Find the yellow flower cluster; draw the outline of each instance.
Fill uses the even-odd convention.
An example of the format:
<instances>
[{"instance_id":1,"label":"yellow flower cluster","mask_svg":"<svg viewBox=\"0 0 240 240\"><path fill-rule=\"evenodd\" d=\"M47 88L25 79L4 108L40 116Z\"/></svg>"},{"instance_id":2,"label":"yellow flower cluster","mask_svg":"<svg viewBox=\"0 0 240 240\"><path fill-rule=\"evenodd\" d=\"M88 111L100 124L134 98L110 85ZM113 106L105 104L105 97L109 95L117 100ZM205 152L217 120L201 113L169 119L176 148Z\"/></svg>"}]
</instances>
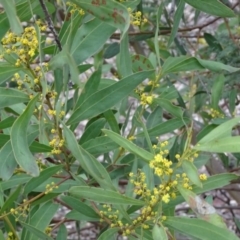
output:
<instances>
[{"instance_id":1,"label":"yellow flower cluster","mask_svg":"<svg viewBox=\"0 0 240 240\"><path fill-rule=\"evenodd\" d=\"M151 105L153 102L154 96L152 95L147 95L146 93L142 93L140 96L140 104L144 106L147 105Z\"/></svg>"},{"instance_id":2,"label":"yellow flower cluster","mask_svg":"<svg viewBox=\"0 0 240 240\"><path fill-rule=\"evenodd\" d=\"M55 135L54 137L49 143L50 146L54 148L53 149L51 152L53 154L60 154L62 152L61 148L63 147L64 143L64 139L60 139L58 135ZM57 130L53 129L52 128L51 133L56 133L56 131Z\"/></svg>"},{"instance_id":3,"label":"yellow flower cluster","mask_svg":"<svg viewBox=\"0 0 240 240\"><path fill-rule=\"evenodd\" d=\"M147 23L148 21L147 19L142 16L142 12L140 11L132 12L134 11L130 8L128 8L128 11L130 15L130 19L131 23L132 24L136 26L140 26L142 22L143 23Z\"/></svg>"},{"instance_id":4,"label":"yellow flower cluster","mask_svg":"<svg viewBox=\"0 0 240 240\"><path fill-rule=\"evenodd\" d=\"M14 236L13 232L8 232L7 236L7 240L17 240Z\"/></svg>"},{"instance_id":5,"label":"yellow flower cluster","mask_svg":"<svg viewBox=\"0 0 240 240\"><path fill-rule=\"evenodd\" d=\"M22 204L16 208L15 209L13 208L10 209L10 213L15 216L15 221L19 221L20 217L23 218L21 217L26 218L27 216L28 211L29 213L30 208L29 204L25 203L28 201L25 199L23 200L23 204Z\"/></svg>"},{"instance_id":6,"label":"yellow flower cluster","mask_svg":"<svg viewBox=\"0 0 240 240\"><path fill-rule=\"evenodd\" d=\"M224 118L224 114L223 114L217 110L212 108L210 108L210 114L212 118Z\"/></svg>"},{"instance_id":7,"label":"yellow flower cluster","mask_svg":"<svg viewBox=\"0 0 240 240\"><path fill-rule=\"evenodd\" d=\"M72 9L70 11L71 14L75 14L73 13L78 12L81 16L85 15L85 11L81 8L76 5L76 4L69 2L67 2L66 5L71 7Z\"/></svg>"},{"instance_id":8,"label":"yellow flower cluster","mask_svg":"<svg viewBox=\"0 0 240 240\"><path fill-rule=\"evenodd\" d=\"M45 194L47 194L53 191L53 190L58 188L58 186L53 182L50 183L52 184L47 184L46 187Z\"/></svg>"},{"instance_id":9,"label":"yellow flower cluster","mask_svg":"<svg viewBox=\"0 0 240 240\"><path fill-rule=\"evenodd\" d=\"M30 26L25 28L23 34L19 36L11 32L8 32L1 42L3 46L5 55L6 54L12 54L12 53L16 54L18 58L16 61L15 66L19 66L22 64L28 65L30 61L34 56L38 48L39 43L37 38L37 34L35 28L32 26Z\"/></svg>"},{"instance_id":10,"label":"yellow flower cluster","mask_svg":"<svg viewBox=\"0 0 240 240\"><path fill-rule=\"evenodd\" d=\"M207 180L207 175L205 174L200 174L199 177L199 179L203 181Z\"/></svg>"},{"instance_id":11,"label":"yellow flower cluster","mask_svg":"<svg viewBox=\"0 0 240 240\"><path fill-rule=\"evenodd\" d=\"M45 233L49 236L51 236L52 227L48 226L45 230Z\"/></svg>"}]
</instances>

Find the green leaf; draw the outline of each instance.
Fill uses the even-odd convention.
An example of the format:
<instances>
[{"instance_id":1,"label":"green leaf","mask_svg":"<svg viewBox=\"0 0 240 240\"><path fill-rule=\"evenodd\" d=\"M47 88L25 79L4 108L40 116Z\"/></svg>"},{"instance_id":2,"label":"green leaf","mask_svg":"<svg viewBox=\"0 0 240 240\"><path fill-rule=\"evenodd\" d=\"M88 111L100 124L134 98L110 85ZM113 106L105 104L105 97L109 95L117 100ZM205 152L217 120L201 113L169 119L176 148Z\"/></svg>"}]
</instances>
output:
<instances>
[{"instance_id":1,"label":"green leaf","mask_svg":"<svg viewBox=\"0 0 240 240\"><path fill-rule=\"evenodd\" d=\"M64 224L61 224L58 231L57 235L56 240L66 240L67 238L68 233L66 228Z\"/></svg>"},{"instance_id":2,"label":"green leaf","mask_svg":"<svg viewBox=\"0 0 240 240\"><path fill-rule=\"evenodd\" d=\"M197 58L198 62L205 68L210 70L216 72L224 70L229 72L232 73L240 70L240 68L233 67L228 65L226 65L220 62L211 61L209 60L205 60Z\"/></svg>"},{"instance_id":3,"label":"green leaf","mask_svg":"<svg viewBox=\"0 0 240 240\"><path fill-rule=\"evenodd\" d=\"M29 224L32 228L36 228L39 231L45 231L46 227L47 228L51 221L54 215L57 211L59 209L59 205L55 204L50 201L49 201L39 207L39 208L31 217L31 211L30 214L31 218L30 219ZM34 235L29 232L28 232L24 235L26 236L22 236L22 240L34 240L36 239Z\"/></svg>"},{"instance_id":4,"label":"green leaf","mask_svg":"<svg viewBox=\"0 0 240 240\"><path fill-rule=\"evenodd\" d=\"M118 134L109 130L105 129L101 130L110 138L115 142L125 149L134 154L140 157L147 162L151 161L154 157L154 154L151 153L139 147L130 141Z\"/></svg>"},{"instance_id":5,"label":"green leaf","mask_svg":"<svg viewBox=\"0 0 240 240\"><path fill-rule=\"evenodd\" d=\"M173 25L171 32L171 34L168 42L168 46L169 48L172 43L175 37L178 30L179 24L181 19L184 12L185 3L184 0L180 0L179 5L178 3L177 9L174 16Z\"/></svg>"},{"instance_id":6,"label":"green leaf","mask_svg":"<svg viewBox=\"0 0 240 240\"><path fill-rule=\"evenodd\" d=\"M78 75L79 75L78 71L77 66L72 56L69 52L66 45L66 47L64 47L62 51L57 54L51 59L50 64L50 68L53 70L57 68L63 68L64 65L66 65L70 68L69 69L71 76L72 81L77 85L79 85L79 79Z\"/></svg>"},{"instance_id":7,"label":"green leaf","mask_svg":"<svg viewBox=\"0 0 240 240\"><path fill-rule=\"evenodd\" d=\"M118 123L116 119L112 110L106 110L108 111L104 112L104 116L106 119L112 131L116 132L116 133L120 134L120 131Z\"/></svg>"},{"instance_id":8,"label":"green leaf","mask_svg":"<svg viewBox=\"0 0 240 240\"><path fill-rule=\"evenodd\" d=\"M97 53L103 46L111 35L115 32L116 28L113 27L107 24L102 22L98 19L94 19L82 25L77 32L73 40L73 44L72 44L70 53L71 55L74 59L77 65L78 65L84 61L88 58Z\"/></svg>"},{"instance_id":9,"label":"green leaf","mask_svg":"<svg viewBox=\"0 0 240 240\"><path fill-rule=\"evenodd\" d=\"M11 117L6 118L0 122L0 129L4 129L8 128L12 126L16 118L12 116L9 116Z\"/></svg>"},{"instance_id":10,"label":"green leaf","mask_svg":"<svg viewBox=\"0 0 240 240\"><path fill-rule=\"evenodd\" d=\"M2 214L6 211L9 211L10 209L13 205L15 201L17 201L18 198L21 192L21 190L22 186L20 185L19 185L16 190L14 190L12 194L6 199L8 200L5 200L5 202L0 211L0 214ZM3 187L2 190L4 190Z\"/></svg>"},{"instance_id":11,"label":"green leaf","mask_svg":"<svg viewBox=\"0 0 240 240\"><path fill-rule=\"evenodd\" d=\"M63 126L64 132L63 132L68 148L71 152L72 154L80 164L83 169L89 174L102 186L106 188L109 188L114 189L111 179L108 173L101 163L86 151L79 145L78 144L73 132L64 125Z\"/></svg>"},{"instance_id":12,"label":"green leaf","mask_svg":"<svg viewBox=\"0 0 240 240\"><path fill-rule=\"evenodd\" d=\"M211 240L215 239L220 240L224 240L228 239L235 240L239 240L239 238L233 233L228 230L218 227L208 222L198 219L182 217L166 217L168 218L164 221L164 225L184 234L185 235L203 240Z\"/></svg>"},{"instance_id":13,"label":"green leaf","mask_svg":"<svg viewBox=\"0 0 240 240\"><path fill-rule=\"evenodd\" d=\"M208 60L205 60L193 57L185 56L181 56L179 57L169 57L164 63L162 67L162 75L164 75L168 73L184 71L198 70L209 69L209 70L218 72L219 71L225 70L229 72L235 72L240 70L240 68L237 68L226 65L222 63Z\"/></svg>"},{"instance_id":14,"label":"green leaf","mask_svg":"<svg viewBox=\"0 0 240 240\"><path fill-rule=\"evenodd\" d=\"M28 102L29 100L29 96L25 93L22 91L21 91L14 89L10 88L6 88L0 87L0 99L1 105L0 107L2 108L13 105L19 103L24 102Z\"/></svg>"},{"instance_id":15,"label":"green leaf","mask_svg":"<svg viewBox=\"0 0 240 240\"><path fill-rule=\"evenodd\" d=\"M119 43L115 42L111 44L104 50L103 57L103 58L108 59L113 57L118 54L120 50L120 46Z\"/></svg>"},{"instance_id":16,"label":"green leaf","mask_svg":"<svg viewBox=\"0 0 240 240\"><path fill-rule=\"evenodd\" d=\"M74 210L75 210L82 214L91 218L99 219L100 217L91 207L79 200L75 198L68 196L62 196L61 198L63 202L64 202Z\"/></svg>"},{"instance_id":17,"label":"green leaf","mask_svg":"<svg viewBox=\"0 0 240 240\"><path fill-rule=\"evenodd\" d=\"M35 109L35 105L38 100L39 95L36 95L29 103L22 115L20 115L14 123L11 130L11 142L14 155L17 162L20 166L23 169L29 174L35 177L39 175L39 170L35 159L31 153L28 146L27 135L27 129L34 110Z\"/></svg>"},{"instance_id":18,"label":"green leaf","mask_svg":"<svg viewBox=\"0 0 240 240\"><path fill-rule=\"evenodd\" d=\"M148 130L148 134L151 136L157 136L161 135L174 131L176 129L180 128L186 124L190 123L188 118L179 119L181 118L173 118L165 122L163 122L149 129ZM141 137L143 136L143 133L141 132L136 135L136 136Z\"/></svg>"},{"instance_id":19,"label":"green leaf","mask_svg":"<svg viewBox=\"0 0 240 240\"><path fill-rule=\"evenodd\" d=\"M204 12L208 13L208 14L217 16L222 17L234 17L235 15L233 11L225 5L218 0L197 0L199 1L193 0L183 0L187 3L197 9Z\"/></svg>"},{"instance_id":20,"label":"green leaf","mask_svg":"<svg viewBox=\"0 0 240 240\"><path fill-rule=\"evenodd\" d=\"M19 174L21 175L16 175L12 176L9 180L2 182L0 182L1 185L3 190L6 190L20 185L26 183L30 178L31 180L31 177L25 174Z\"/></svg>"},{"instance_id":21,"label":"green leaf","mask_svg":"<svg viewBox=\"0 0 240 240\"><path fill-rule=\"evenodd\" d=\"M73 107L78 108L80 105L81 107L82 102L91 95L95 93L97 90L98 89L101 78L101 73L102 73L101 69L99 69L93 73L90 77L85 84L83 89L77 101L75 106Z\"/></svg>"},{"instance_id":22,"label":"green leaf","mask_svg":"<svg viewBox=\"0 0 240 240\"><path fill-rule=\"evenodd\" d=\"M58 165L58 166L49 167L41 172L39 176L35 178L33 178L25 185L24 189L24 193L27 194L31 192L33 190L43 182L47 180L49 178L54 174L60 170L61 170L63 166L62 165Z\"/></svg>"},{"instance_id":23,"label":"green leaf","mask_svg":"<svg viewBox=\"0 0 240 240\"><path fill-rule=\"evenodd\" d=\"M105 189L85 186L81 187L75 186L77 187L71 187L69 191L70 195L90 200L101 203L109 204L124 205L144 205L144 202L139 200L127 197L117 192Z\"/></svg>"},{"instance_id":24,"label":"green leaf","mask_svg":"<svg viewBox=\"0 0 240 240\"><path fill-rule=\"evenodd\" d=\"M210 152L225 153L235 153L240 152L239 143L240 145L240 136L236 136L238 137L228 137L217 139L212 140L212 141L201 144L200 143L196 146L193 148L202 151ZM213 132L215 130L214 128Z\"/></svg>"},{"instance_id":25,"label":"green leaf","mask_svg":"<svg viewBox=\"0 0 240 240\"><path fill-rule=\"evenodd\" d=\"M118 71L121 77L126 77L132 74L132 63L130 54L129 49L129 43L128 34L124 34L126 35L122 36L122 39L120 43L120 52L117 57L117 65Z\"/></svg>"},{"instance_id":26,"label":"green leaf","mask_svg":"<svg viewBox=\"0 0 240 240\"><path fill-rule=\"evenodd\" d=\"M129 76L121 80L110 86L98 91L87 98L84 101L78 108L74 109L73 113L67 122L67 125L78 123L83 120L96 116L104 112L112 107L120 101L129 95L129 94L135 88L143 81L153 73L153 71L143 71L145 72L136 73Z\"/></svg>"},{"instance_id":27,"label":"green leaf","mask_svg":"<svg viewBox=\"0 0 240 240\"><path fill-rule=\"evenodd\" d=\"M38 153L51 152L52 148L52 147L42 144L36 141L34 141L30 146L29 148L32 153Z\"/></svg>"},{"instance_id":28,"label":"green leaf","mask_svg":"<svg viewBox=\"0 0 240 240\"><path fill-rule=\"evenodd\" d=\"M142 71L154 69L153 65L152 64L149 59L142 55L138 54L137 55L133 55L131 59L132 59L132 66L133 72L140 72Z\"/></svg>"},{"instance_id":29,"label":"green leaf","mask_svg":"<svg viewBox=\"0 0 240 240\"><path fill-rule=\"evenodd\" d=\"M168 240L168 238L165 228L163 226L159 226L155 224L153 228L152 233L153 240Z\"/></svg>"},{"instance_id":30,"label":"green leaf","mask_svg":"<svg viewBox=\"0 0 240 240\"><path fill-rule=\"evenodd\" d=\"M13 175L14 169L15 169L17 165L12 148L11 142L10 140L1 148L0 153L1 160L0 163L0 176L3 180L7 180Z\"/></svg>"},{"instance_id":31,"label":"green leaf","mask_svg":"<svg viewBox=\"0 0 240 240\"><path fill-rule=\"evenodd\" d=\"M105 240L114 239L112 238L116 239L116 234L119 230L119 228L110 228L108 229L101 234L99 238L98 236L98 240Z\"/></svg>"},{"instance_id":32,"label":"green leaf","mask_svg":"<svg viewBox=\"0 0 240 240\"><path fill-rule=\"evenodd\" d=\"M112 141L112 140L105 136L101 136L94 139L92 139L84 143L83 143L82 147L91 154L93 155L97 155L110 152L111 151L117 148L118 148L119 145Z\"/></svg>"},{"instance_id":33,"label":"green leaf","mask_svg":"<svg viewBox=\"0 0 240 240\"><path fill-rule=\"evenodd\" d=\"M20 67L16 67L11 64L4 62L0 62L0 84L4 82L9 78L13 76L13 74L21 70L21 68Z\"/></svg>"},{"instance_id":34,"label":"green leaf","mask_svg":"<svg viewBox=\"0 0 240 240\"><path fill-rule=\"evenodd\" d=\"M79 144L82 145L83 143L88 141L97 137L101 134L101 130L104 126L106 122L106 119L102 118L100 118L95 121L88 126L87 127L84 132L79 141Z\"/></svg>"},{"instance_id":35,"label":"green leaf","mask_svg":"<svg viewBox=\"0 0 240 240\"><path fill-rule=\"evenodd\" d=\"M126 7L125 7L121 4L115 1L102 1L96 0L98 1L92 0L94 1L84 0L72 0L73 4L74 3L85 10L85 11L90 13L96 17L97 17L99 22L104 22L112 26L121 30L123 34L126 33L129 27L130 23L130 16L128 12Z\"/></svg>"},{"instance_id":36,"label":"green leaf","mask_svg":"<svg viewBox=\"0 0 240 240\"><path fill-rule=\"evenodd\" d=\"M186 173L188 177L191 181L192 183L199 187L202 187L202 183L200 179L199 178L198 170L197 169L192 162L188 161L189 160L184 160L182 164L183 169L185 173Z\"/></svg>"},{"instance_id":37,"label":"green leaf","mask_svg":"<svg viewBox=\"0 0 240 240\"><path fill-rule=\"evenodd\" d=\"M10 24L12 32L13 32L18 35L22 33L23 32L23 28L18 17L17 12L16 14L15 2L12 0L0 0L1 4L2 4L7 15L8 20Z\"/></svg>"},{"instance_id":38,"label":"green leaf","mask_svg":"<svg viewBox=\"0 0 240 240\"><path fill-rule=\"evenodd\" d=\"M20 220L20 224L28 230L35 236L41 239L48 240L52 240L54 239L45 233L30 225L21 221Z\"/></svg>"},{"instance_id":39,"label":"green leaf","mask_svg":"<svg viewBox=\"0 0 240 240\"><path fill-rule=\"evenodd\" d=\"M198 147L202 145L203 144L208 143L214 140L221 138L221 136L222 136L229 133L230 136L231 134L232 128L240 122L240 117L236 117L220 125L213 130L208 134L205 136L198 142L199 146L198 145L195 147Z\"/></svg>"},{"instance_id":40,"label":"green leaf","mask_svg":"<svg viewBox=\"0 0 240 240\"><path fill-rule=\"evenodd\" d=\"M183 186L178 186L178 189L181 194L194 212L197 216L197 217L202 219L216 226L227 229L226 225L223 220L217 213L214 207L208 203L200 197L195 194L191 191L182 187Z\"/></svg>"},{"instance_id":41,"label":"green leaf","mask_svg":"<svg viewBox=\"0 0 240 240\"><path fill-rule=\"evenodd\" d=\"M181 120L183 116L183 112L181 108L172 104L169 100L164 99L160 98L157 98L153 100L158 103L158 105L165 109L166 110L174 116L180 118Z\"/></svg>"}]
</instances>

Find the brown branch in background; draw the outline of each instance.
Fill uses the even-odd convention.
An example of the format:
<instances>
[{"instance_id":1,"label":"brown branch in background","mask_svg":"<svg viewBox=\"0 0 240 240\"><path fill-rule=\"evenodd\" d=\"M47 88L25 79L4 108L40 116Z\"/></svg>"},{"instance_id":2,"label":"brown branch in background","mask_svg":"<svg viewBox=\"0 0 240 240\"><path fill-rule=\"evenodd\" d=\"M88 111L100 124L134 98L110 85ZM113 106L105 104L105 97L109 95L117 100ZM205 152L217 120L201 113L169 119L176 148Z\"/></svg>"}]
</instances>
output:
<instances>
[{"instance_id":1,"label":"brown branch in background","mask_svg":"<svg viewBox=\"0 0 240 240\"><path fill-rule=\"evenodd\" d=\"M54 37L56 43L60 51L62 51L62 47L57 33L54 27L54 25L52 21L51 17L49 13L45 3L44 0L39 0L41 6L45 15L47 23L48 23L48 26L50 30Z\"/></svg>"}]
</instances>

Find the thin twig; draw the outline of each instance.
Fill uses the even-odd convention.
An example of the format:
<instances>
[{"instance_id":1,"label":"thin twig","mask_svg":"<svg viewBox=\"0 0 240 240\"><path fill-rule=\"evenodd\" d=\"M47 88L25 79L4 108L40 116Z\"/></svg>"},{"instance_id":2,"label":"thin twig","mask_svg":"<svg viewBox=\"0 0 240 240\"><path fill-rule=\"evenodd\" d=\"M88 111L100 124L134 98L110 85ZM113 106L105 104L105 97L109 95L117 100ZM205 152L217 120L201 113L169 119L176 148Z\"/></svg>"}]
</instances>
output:
<instances>
[{"instance_id":1,"label":"thin twig","mask_svg":"<svg viewBox=\"0 0 240 240\"><path fill-rule=\"evenodd\" d=\"M62 51L62 48L61 43L59 39L58 35L54 27L53 22L47 8L45 3L44 0L39 0L40 3L46 18L46 20L48 24L48 26L52 33L54 37L56 43L60 51Z\"/></svg>"}]
</instances>

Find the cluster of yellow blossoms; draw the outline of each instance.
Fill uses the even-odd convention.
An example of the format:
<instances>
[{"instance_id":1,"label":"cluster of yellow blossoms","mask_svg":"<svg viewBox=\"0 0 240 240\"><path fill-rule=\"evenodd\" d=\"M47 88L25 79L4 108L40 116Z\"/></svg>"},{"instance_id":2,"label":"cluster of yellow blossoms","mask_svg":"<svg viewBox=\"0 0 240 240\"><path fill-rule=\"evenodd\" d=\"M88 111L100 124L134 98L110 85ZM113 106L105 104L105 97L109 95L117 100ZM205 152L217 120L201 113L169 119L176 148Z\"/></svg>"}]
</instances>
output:
<instances>
[{"instance_id":1,"label":"cluster of yellow blossoms","mask_svg":"<svg viewBox=\"0 0 240 240\"><path fill-rule=\"evenodd\" d=\"M150 228L151 225L156 223L161 224L167 218L155 207L161 202L168 204L172 199L176 198L176 194L178 191L177 187L181 186L186 189L192 190L192 184L186 173L176 174L173 162L167 159L169 152L167 148L168 144L168 141L166 141L152 146L155 151L155 155L153 159L149 162L149 166L153 171L154 175L159 178L160 184L151 189L150 190L147 184L147 176L142 170L138 170L136 174L132 173L133 172L129 173L130 181L134 188L134 192L137 196L137 197L145 202L145 206L141 209L137 215L129 225L129 223L125 223L120 220L119 212L118 210L114 211L110 205L104 205L105 211L99 211L102 218L102 222L107 217L111 222L110 227L119 227L123 235L128 235L134 233L135 229L139 228L146 229ZM193 161L194 158L198 157L198 154L194 151L190 149L181 157L178 153L175 157L179 162L183 156L186 161ZM200 180L206 181L207 177L204 173L199 175Z\"/></svg>"},{"instance_id":2,"label":"cluster of yellow blossoms","mask_svg":"<svg viewBox=\"0 0 240 240\"><path fill-rule=\"evenodd\" d=\"M143 23L147 23L149 21L144 17L142 16L142 12L140 11L132 12L134 11L130 8L128 8L128 11L130 15L130 20L131 24L133 24L135 26L139 26Z\"/></svg>"},{"instance_id":3,"label":"cluster of yellow blossoms","mask_svg":"<svg viewBox=\"0 0 240 240\"><path fill-rule=\"evenodd\" d=\"M209 109L211 117L214 118L224 118L224 114L223 114L217 110L212 108L210 108L210 111Z\"/></svg>"},{"instance_id":4,"label":"cluster of yellow blossoms","mask_svg":"<svg viewBox=\"0 0 240 240\"><path fill-rule=\"evenodd\" d=\"M30 207L28 203L27 205L27 201L25 198L23 201L23 204L22 204L16 208L15 209L13 208L10 209L10 213L15 216L15 221L17 221L21 218L26 218L27 216L28 211L29 213Z\"/></svg>"},{"instance_id":5,"label":"cluster of yellow blossoms","mask_svg":"<svg viewBox=\"0 0 240 240\"><path fill-rule=\"evenodd\" d=\"M76 5L76 4L69 2L67 2L66 5L70 7L71 7L70 13L73 14L77 12L78 13L82 16L85 15L85 11L81 8Z\"/></svg>"},{"instance_id":6,"label":"cluster of yellow blossoms","mask_svg":"<svg viewBox=\"0 0 240 240\"><path fill-rule=\"evenodd\" d=\"M53 154L60 154L62 152L61 148L63 147L64 143L64 139L60 139L59 134L58 136L57 131L56 129L52 129L51 132L51 133L55 135L54 136L53 138L49 143L50 146L54 148L53 149L51 152Z\"/></svg>"},{"instance_id":7,"label":"cluster of yellow blossoms","mask_svg":"<svg viewBox=\"0 0 240 240\"><path fill-rule=\"evenodd\" d=\"M36 29L32 26L30 26L25 28L23 33L21 36L17 36L17 35L11 32L8 32L1 42L3 46L4 50L3 55L4 53L9 54L13 53L17 55L17 59L15 63L15 66L19 66L22 64L28 65L29 63L36 53L39 44Z\"/></svg>"},{"instance_id":8,"label":"cluster of yellow blossoms","mask_svg":"<svg viewBox=\"0 0 240 240\"><path fill-rule=\"evenodd\" d=\"M46 187L45 194L47 194L53 191L53 190L58 188L58 186L53 182L50 183L52 184L47 184Z\"/></svg>"}]
</instances>

